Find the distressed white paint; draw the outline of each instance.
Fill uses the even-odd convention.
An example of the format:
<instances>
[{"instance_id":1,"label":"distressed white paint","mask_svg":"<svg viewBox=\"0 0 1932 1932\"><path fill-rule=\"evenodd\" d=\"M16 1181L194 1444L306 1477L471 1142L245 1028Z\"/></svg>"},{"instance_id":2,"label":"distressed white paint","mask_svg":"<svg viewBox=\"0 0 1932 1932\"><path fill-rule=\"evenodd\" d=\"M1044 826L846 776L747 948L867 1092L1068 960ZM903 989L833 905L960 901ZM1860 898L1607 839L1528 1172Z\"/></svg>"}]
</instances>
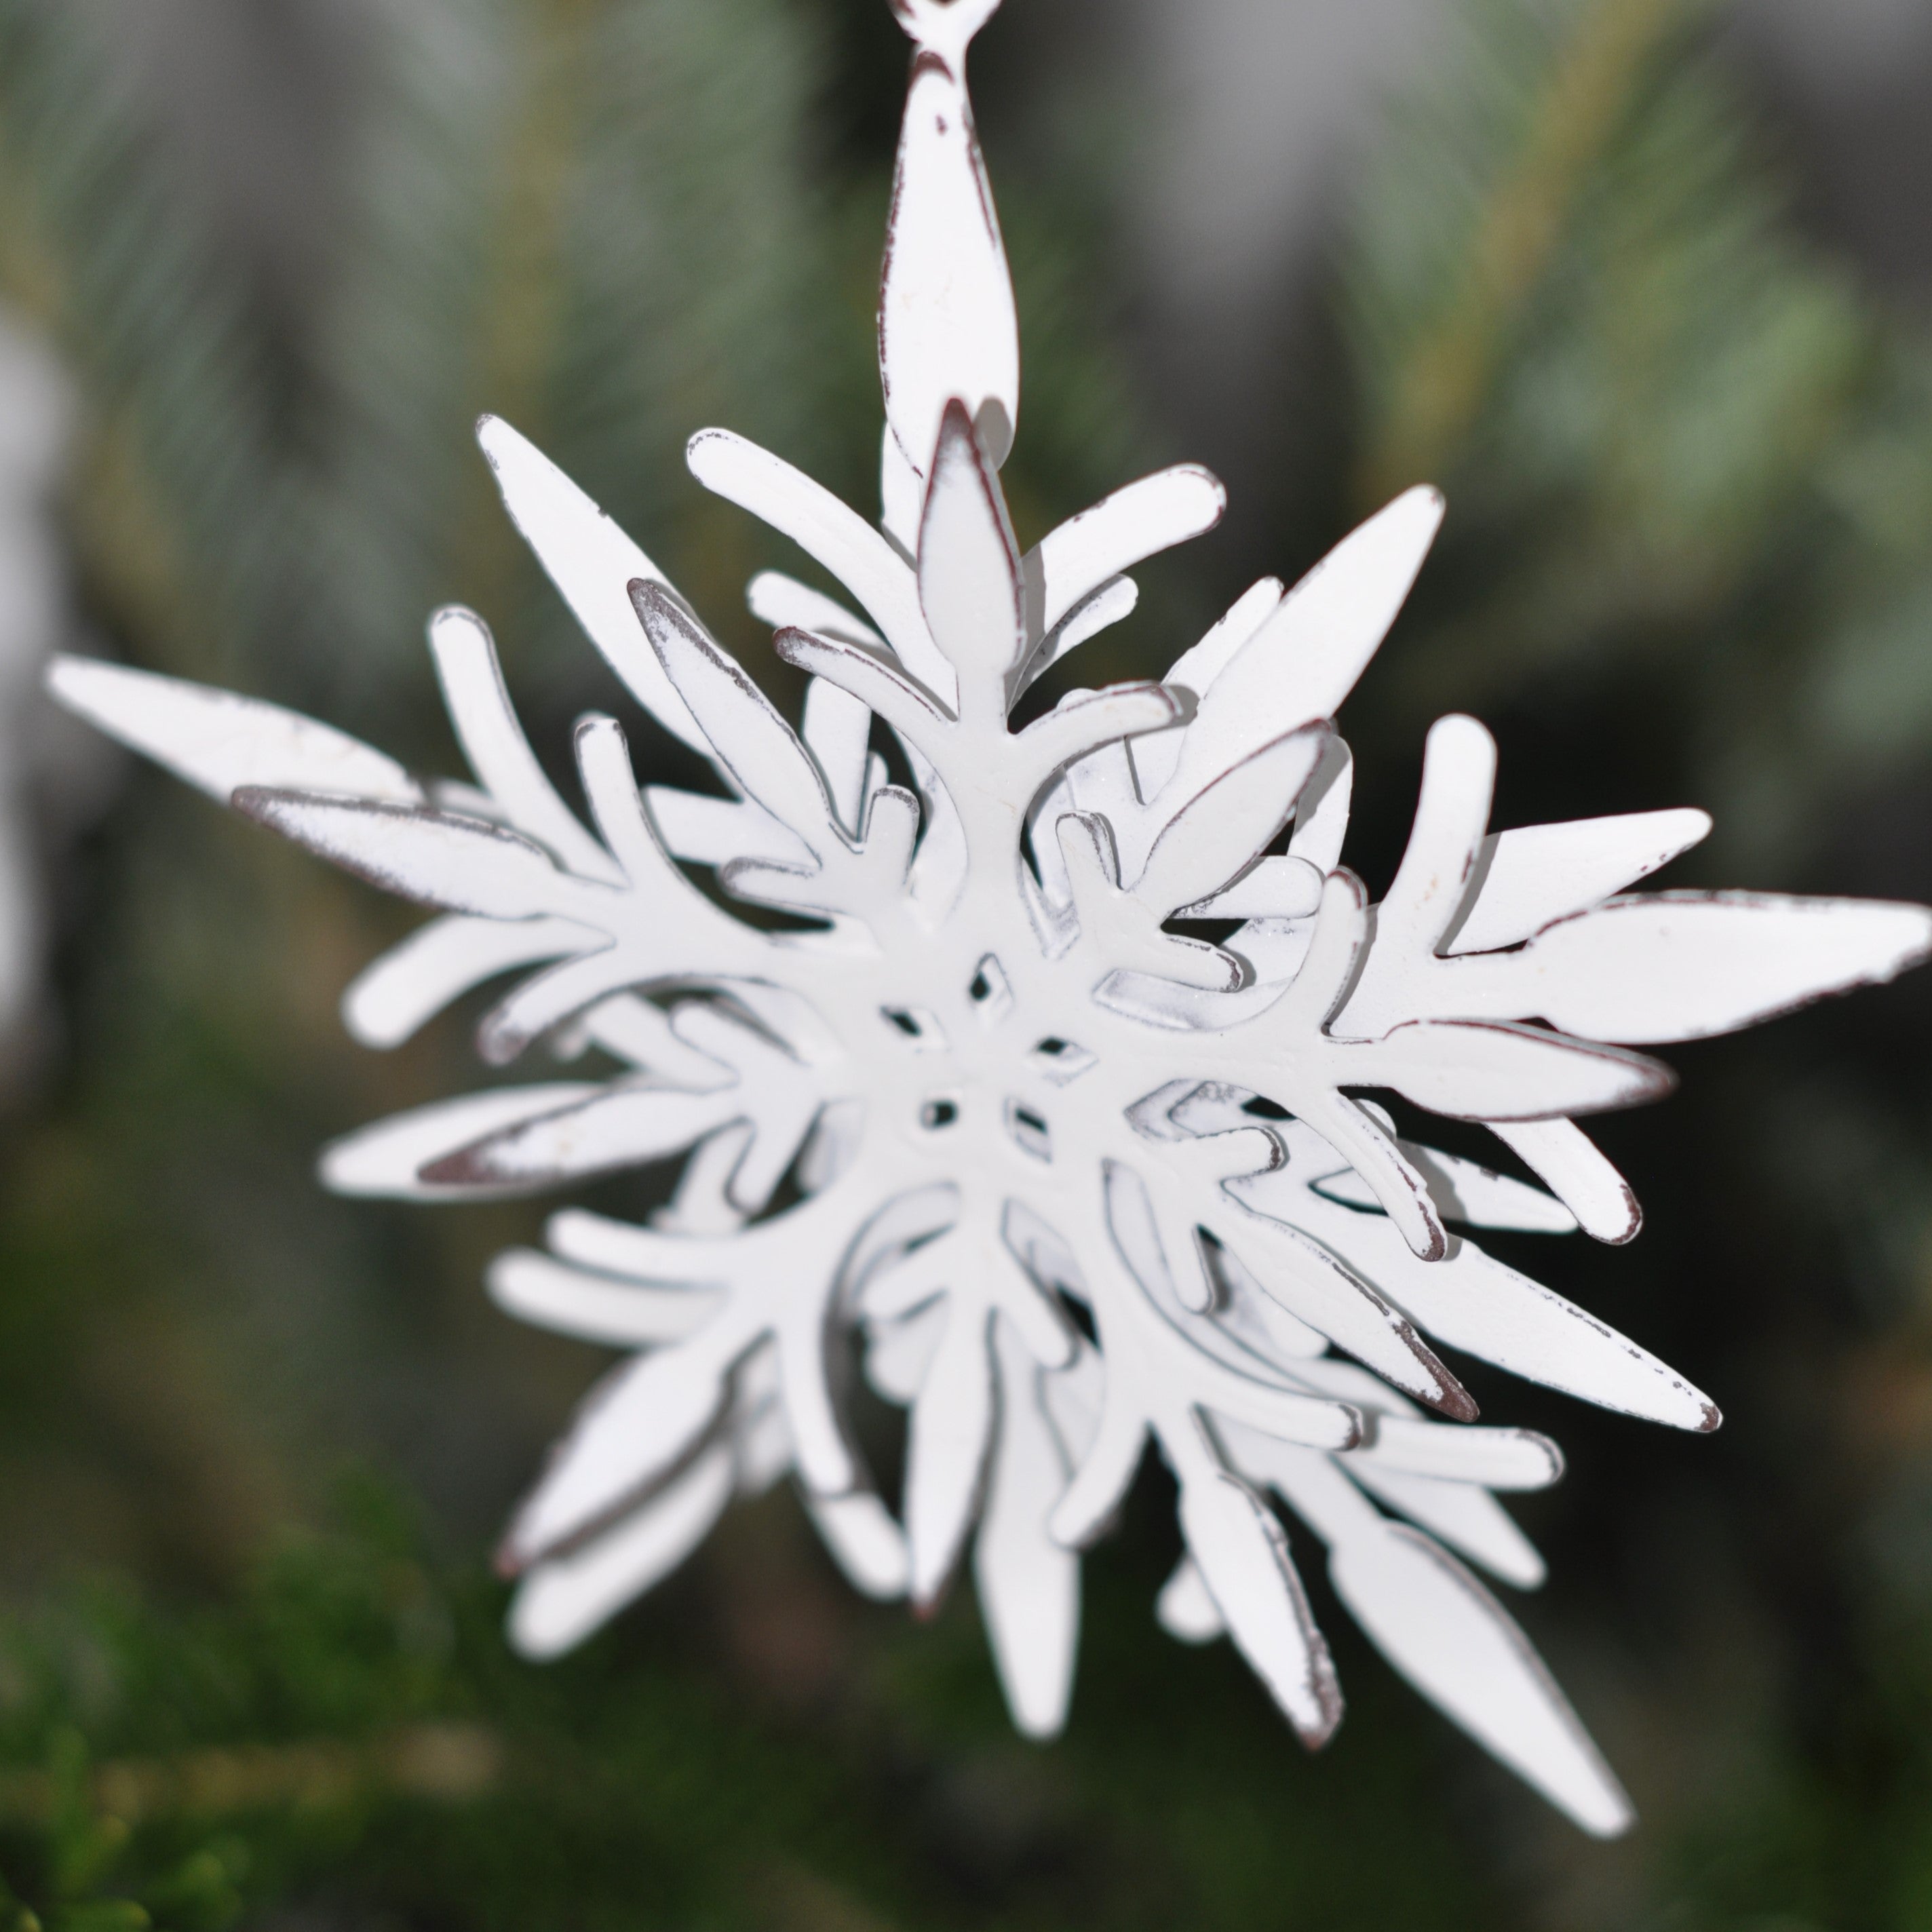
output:
<instances>
[{"instance_id":1,"label":"distressed white paint","mask_svg":"<svg viewBox=\"0 0 1932 1932\"><path fill-rule=\"evenodd\" d=\"M889 422L883 529L742 437L705 430L689 446L698 481L762 518L841 580L851 605L773 572L754 580L750 604L812 684L796 730L626 536L502 424L482 432L513 517L631 694L716 766L724 795L639 784L616 722L586 718L574 740L584 811L553 786L515 722L482 624L453 609L434 620L431 644L473 784L423 784L366 746L253 700L70 659L53 682L74 708L275 830L441 915L358 980L346 1008L359 1039L393 1046L472 986L531 967L483 1020L481 1048L503 1062L547 1035L580 1077L472 1095L374 1126L328 1151L325 1178L349 1192L478 1199L677 1157L674 1193L649 1227L567 1210L550 1223L548 1253L501 1257L490 1288L520 1318L629 1352L588 1400L506 1536L516 1640L537 1655L568 1648L682 1559L730 1502L791 1471L830 1548L861 1589L930 1605L968 1562L1016 1723L1045 1736L1065 1720L1077 1645L1079 1549L1106 1527L1150 1448L1174 1474L1186 1558L1160 1597L1161 1620L1190 1641L1228 1634L1310 1743L1340 1721L1341 1695L1276 1510L1284 1505L1329 1546L1337 1593L1398 1670L1588 1830L1620 1829L1628 1805L1515 1626L1449 1551L1527 1588L1542 1566L1494 1497L1556 1480L1562 1457L1543 1436L1488 1425L1436 1343L1609 1408L1694 1432L1716 1426L1711 1401L1638 1345L1484 1252L1465 1228L1630 1236L1636 1203L1571 1118L1659 1096L1672 1076L1630 1046L1701 1036L1898 971L1932 948L1932 914L1917 908L1714 895L1618 896L1703 832L1695 811L1490 834L1496 748L1473 718L1436 725L1408 850L1378 907L1342 866L1354 772L1331 722L1399 611L1442 514L1432 490L1398 498L1290 590L1264 579L1155 685L1076 692L1022 730L1008 716L1029 677L1132 605L1128 567L1219 516L1220 486L1186 467L1134 483L1019 554L997 472L1018 400L1010 288L966 110L962 59L990 0L898 0L916 56L880 330ZM846 1428L836 1355L856 1331L873 1387L910 1412L905 1494L895 1516ZM1402 1136L1370 1090L1490 1128L1550 1191ZM698 889L686 867L712 868L727 895L808 915L802 930L746 922ZM874 732L896 739L917 790L888 783ZM1247 922L1225 947L1174 927L1226 916Z\"/></svg>"}]
</instances>

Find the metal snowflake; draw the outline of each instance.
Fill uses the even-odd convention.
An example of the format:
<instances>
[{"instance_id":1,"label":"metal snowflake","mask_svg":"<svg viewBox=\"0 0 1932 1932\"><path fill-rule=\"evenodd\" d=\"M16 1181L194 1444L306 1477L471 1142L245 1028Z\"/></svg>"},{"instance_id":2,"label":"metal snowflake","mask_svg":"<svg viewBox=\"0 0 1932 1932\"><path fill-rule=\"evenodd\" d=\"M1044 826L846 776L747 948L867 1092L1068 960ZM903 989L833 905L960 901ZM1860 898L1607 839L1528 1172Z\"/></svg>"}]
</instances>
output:
<instances>
[{"instance_id":1,"label":"metal snowflake","mask_svg":"<svg viewBox=\"0 0 1932 1932\"><path fill-rule=\"evenodd\" d=\"M432 652L476 786L427 783L332 729L248 699L72 658L52 678L68 704L261 824L441 915L363 974L344 1003L356 1039L391 1047L482 982L536 966L482 1023L481 1052L503 1064L540 1039L616 1064L604 1078L494 1089L387 1120L329 1150L324 1174L344 1192L439 1200L530 1191L685 1153L675 1198L649 1228L567 1210L549 1224L550 1252L502 1256L492 1292L525 1319L634 1352L595 1391L507 1534L515 1640L537 1655L572 1646L679 1563L736 1494L792 1472L833 1554L863 1590L930 1605L966 1549L1016 1721L1042 1736L1064 1721L1078 1639L1078 1555L1113 1516L1151 1443L1174 1475L1184 1554L1159 1607L1178 1636L1230 1635L1310 1744L1330 1735L1342 1702L1274 1508L1280 1502L1327 1545L1336 1594L1398 1670L1587 1829L1622 1829L1628 1803L1514 1623L1452 1551L1523 1587L1543 1567L1492 1494L1550 1484L1562 1466L1546 1438L1472 1424L1476 1406L1424 1338L1614 1409L1696 1431L1718 1424L1710 1401L1642 1348L1486 1254L1451 1225L1631 1238L1636 1204L1574 1118L1660 1096L1672 1076L1630 1047L1718 1034L1917 962L1932 946L1932 914L1914 907L1702 893L1622 896L1708 830L1695 810L1487 832L1495 747L1472 718L1435 726L1407 856L1378 906L1340 864L1352 768L1330 722L1406 596L1441 516L1434 492L1412 490L1359 529L1294 589L1259 583L1161 681L1076 692L1018 730L1012 710L1039 674L1133 606L1129 567L1216 523L1220 486L1193 466L1142 478L1018 553L997 476L1017 417L1018 350L1010 286L963 82L966 46L998 0L893 0L914 45L879 319L887 428L879 529L770 452L714 429L689 446L697 478L790 538L844 585L865 618L787 577L758 577L749 602L810 686L796 733L633 543L514 430L486 419L480 436L514 523L632 695L717 770L721 796L638 784L620 725L590 716L575 736L590 830L548 782L515 721L482 620L446 609L430 624ZM873 1489L848 1431L840 1372L855 1337L873 1386L910 1411L902 1527ZM1366 1093L1490 1127L1550 1192L1406 1140ZM737 898L808 916L776 932L736 918L692 883L700 867ZM1199 920L1244 922L1220 945L1186 933Z\"/></svg>"}]
</instances>

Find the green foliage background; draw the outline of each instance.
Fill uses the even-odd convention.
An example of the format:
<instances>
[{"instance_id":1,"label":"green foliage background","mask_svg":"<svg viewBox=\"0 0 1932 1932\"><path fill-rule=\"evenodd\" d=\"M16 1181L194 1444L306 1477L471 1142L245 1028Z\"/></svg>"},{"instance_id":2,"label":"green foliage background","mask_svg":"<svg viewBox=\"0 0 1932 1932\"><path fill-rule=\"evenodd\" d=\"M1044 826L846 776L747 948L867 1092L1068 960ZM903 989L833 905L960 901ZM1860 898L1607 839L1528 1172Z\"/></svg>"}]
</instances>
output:
<instances>
[{"instance_id":1,"label":"green foliage background","mask_svg":"<svg viewBox=\"0 0 1932 1932\"><path fill-rule=\"evenodd\" d=\"M483 1302L479 1268L534 1213L388 1210L321 1196L311 1160L330 1134L476 1079L459 1022L386 1058L349 1047L333 1012L340 988L405 919L140 770L66 882L63 1062L0 1137L0 1928L530 1928L1412 1927L1901 1932L1932 1922L1932 986L1916 982L1680 1055L1683 1096L1605 1133L1650 1213L1634 1250L1536 1251L1537 1271L1656 1348L1726 1402L1724 1434L1688 1442L1476 1376L1486 1406L1566 1443L1570 1481L1522 1509L1556 1577L1522 1614L1631 1786L1645 1822L1617 1846L1581 1840L1408 1694L1324 1601L1352 1717L1322 1760L1306 1760L1226 1648L1182 1651L1151 1622L1174 1535L1157 1475L1093 1562L1083 1675L1067 1738L1039 1750L1009 1730L968 1600L919 1627L846 1593L783 1494L740 1511L688 1570L574 1660L539 1671L508 1656L482 1553L598 1357L512 1326ZM272 302L58 0L0 0L0 289L59 341L87 405L66 513L89 618L128 659L314 707L431 768L452 760L418 639L429 608L459 597L490 618L548 752L602 681L501 520L467 428L484 406L511 416L602 499L756 664L740 589L766 541L684 478L684 434L726 421L864 499L876 444L868 320L903 47L881 8L794 0L432 0L393 11L358 103L352 209L302 314ZM1373 884L1399 850L1426 718L1478 709L1502 740L1502 824L1697 802L1720 826L1678 881L1932 896L1932 347L1798 232L1748 102L1679 0L1468 0L1452 52L1390 117L1356 183L1332 282L1349 430L1315 519L1278 519L1264 556L1183 557L1150 573L1147 609L1082 677L1156 672L1248 574L1311 562L1353 516L1425 474L1450 494L1445 539L1348 724L1372 784L1363 862ZM1023 537L1181 447L1133 388L1096 184L994 153L1029 349L1025 424L1010 480Z\"/></svg>"}]
</instances>

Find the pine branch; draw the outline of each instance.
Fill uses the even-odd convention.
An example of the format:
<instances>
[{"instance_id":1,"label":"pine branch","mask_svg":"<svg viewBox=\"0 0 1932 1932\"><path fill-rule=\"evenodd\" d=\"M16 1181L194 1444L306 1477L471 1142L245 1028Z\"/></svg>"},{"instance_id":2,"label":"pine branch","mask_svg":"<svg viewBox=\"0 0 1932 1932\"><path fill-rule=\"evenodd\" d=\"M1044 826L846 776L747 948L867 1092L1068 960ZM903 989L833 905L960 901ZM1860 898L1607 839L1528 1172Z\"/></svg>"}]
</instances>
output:
<instances>
[{"instance_id":1,"label":"pine branch","mask_svg":"<svg viewBox=\"0 0 1932 1932\"><path fill-rule=\"evenodd\" d=\"M1666 40L1682 25L1684 0L1594 0L1548 50L1546 69L1522 104L1520 125L1463 222L1453 223L1454 254L1438 273L1434 292L1399 320L1402 340L1384 393L1376 402L1359 496L1369 506L1432 474L1472 428L1522 316L1576 217L1577 202L1628 115L1637 88Z\"/></svg>"},{"instance_id":2,"label":"pine branch","mask_svg":"<svg viewBox=\"0 0 1932 1932\"><path fill-rule=\"evenodd\" d=\"M1932 582L1917 535L1932 511L1932 410L1913 338L1794 230L1786 193L1731 77L1671 10L1637 9L1653 28L1642 59L1619 8L1491 0L1468 20L1463 49L1403 111L1356 211L1346 314L1365 403L1363 473L1381 488L1426 464L1455 508L1424 592L1428 634L1408 658L1415 704L1490 701L1553 669L1630 662L1646 676L1668 676L1674 714L1694 720L1697 761L1735 839L1792 855L1823 818L1820 805L1932 734L1932 683L1912 674L1932 611Z\"/></svg>"},{"instance_id":3,"label":"pine branch","mask_svg":"<svg viewBox=\"0 0 1932 1932\"><path fill-rule=\"evenodd\" d=\"M766 0L496 0L478 6L441 3L388 16L364 136L362 208L324 348L322 464L313 511L328 559L318 601L350 680L366 683L386 665L412 663L424 616L438 603L459 598L488 612L512 656L568 634L508 530L470 431L479 412L501 413L548 448L650 547L695 494L682 478L683 438L707 421L728 421L797 448L824 416L812 327L819 218L804 174L814 62L812 42L790 10Z\"/></svg>"},{"instance_id":4,"label":"pine branch","mask_svg":"<svg viewBox=\"0 0 1932 1932\"><path fill-rule=\"evenodd\" d=\"M286 1744L248 1744L194 1749L164 1756L110 1760L88 1770L83 1785L91 1806L131 1827L184 1816L202 1820L279 1808L338 1809L390 1797L457 1803L479 1797L498 1784L502 1768L501 1743L489 1730L470 1723L431 1722L402 1726L367 1742L323 1738ZM55 1821L66 1798L63 1778L57 1768L0 1770L0 1825L45 1828Z\"/></svg>"}]
</instances>

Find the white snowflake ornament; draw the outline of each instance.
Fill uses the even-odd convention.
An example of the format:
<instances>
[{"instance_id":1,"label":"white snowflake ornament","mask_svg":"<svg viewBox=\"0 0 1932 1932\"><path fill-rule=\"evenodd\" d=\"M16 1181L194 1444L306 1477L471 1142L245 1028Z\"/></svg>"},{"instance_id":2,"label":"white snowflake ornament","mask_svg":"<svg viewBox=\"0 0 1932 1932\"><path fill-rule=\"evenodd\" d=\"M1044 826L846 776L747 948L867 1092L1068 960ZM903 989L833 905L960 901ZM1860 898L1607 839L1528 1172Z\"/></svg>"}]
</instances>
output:
<instances>
[{"instance_id":1,"label":"white snowflake ornament","mask_svg":"<svg viewBox=\"0 0 1932 1932\"><path fill-rule=\"evenodd\" d=\"M484 1058L506 1064L542 1039L586 1068L572 1080L496 1088L383 1122L328 1150L324 1175L344 1192L446 1200L531 1192L682 1154L675 1196L648 1227L566 1209L549 1223L549 1251L500 1256L491 1292L521 1318L629 1352L590 1399L507 1534L515 1641L537 1656L571 1646L680 1562L734 1496L791 1474L833 1554L862 1590L932 1604L966 1552L1016 1721L1042 1737L1064 1721L1078 1640L1079 1552L1109 1523L1150 1444L1177 1480L1184 1555L1158 1608L1179 1636L1230 1636L1311 1745L1339 1721L1340 1693L1292 1562L1279 1504L1325 1544L1337 1594L1393 1664L1455 1720L1589 1831L1622 1829L1628 1803L1517 1628L1462 1559L1528 1588L1543 1566L1494 1497L1554 1481L1562 1461L1543 1436L1489 1426L1432 1342L1631 1414L1696 1431L1717 1425L1711 1402L1641 1348L1485 1253L1460 1228L1634 1234L1636 1205L1575 1118L1660 1096L1672 1076L1634 1048L1718 1033L1904 968L1932 950L1932 913L1905 905L1624 890L1704 835L1704 814L1678 811L1490 834L1494 744L1469 718L1436 725L1408 854L1378 906L1340 864L1352 774L1331 722L1397 613L1439 522L1440 499L1412 490L1353 534L1295 588L1258 584L1160 682L1074 692L1022 730L1009 719L1036 677L1134 604L1128 568L1215 524L1220 486L1192 466L1136 482L1019 552L998 480L1019 400L1012 292L963 82L965 46L997 0L893 0L915 48L880 304L884 516L876 527L776 456L718 429L689 446L697 478L790 538L847 588L856 610L778 574L754 579L749 602L810 685L796 732L634 544L508 425L480 432L512 518L632 696L716 770L715 794L638 785L620 725L587 717L575 739L589 825L553 789L519 730L481 620L445 610L430 642L474 785L428 783L333 730L253 700L75 658L52 676L68 704L259 822L441 915L363 973L344 1003L356 1039L392 1047L476 986L532 967L482 1023ZM903 1504L896 1518L874 1488L848 1432L845 1370L855 1348L873 1387L910 1413ZM1490 1128L1550 1192L1406 1140L1370 1093ZM704 868L736 898L801 916L776 932L733 916L692 882ZM1216 945L1188 928L1232 919L1240 929Z\"/></svg>"}]
</instances>

